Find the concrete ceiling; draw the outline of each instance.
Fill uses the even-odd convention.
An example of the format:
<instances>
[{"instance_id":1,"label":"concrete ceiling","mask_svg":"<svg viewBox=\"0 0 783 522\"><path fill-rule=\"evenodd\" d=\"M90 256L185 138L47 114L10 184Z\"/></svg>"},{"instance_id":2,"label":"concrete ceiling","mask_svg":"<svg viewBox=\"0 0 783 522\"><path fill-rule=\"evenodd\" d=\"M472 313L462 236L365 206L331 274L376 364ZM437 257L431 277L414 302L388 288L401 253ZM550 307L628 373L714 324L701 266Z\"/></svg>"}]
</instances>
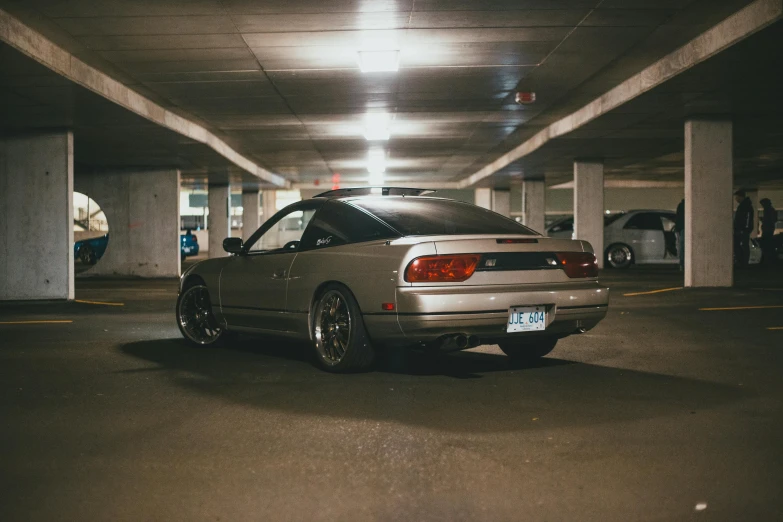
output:
<instances>
[{"instance_id":1,"label":"concrete ceiling","mask_svg":"<svg viewBox=\"0 0 783 522\"><path fill-rule=\"evenodd\" d=\"M783 88L783 54L771 50L783 49L783 21L771 26L633 100L566 135L550 142L531 154L482 181L482 185L505 186L516 177L545 178L550 185L567 182L573 178L573 159L581 157L604 158L606 178L610 180L683 181L684 175L684 122L688 117L730 119L734 124L735 185L750 187L783 188L783 104L780 99Z\"/></svg>"},{"instance_id":2,"label":"concrete ceiling","mask_svg":"<svg viewBox=\"0 0 783 522\"><path fill-rule=\"evenodd\" d=\"M204 125L246 157L294 182L330 182L333 173L340 173L342 183L365 182L368 145L362 127L365 112L384 109L393 115L391 139L383 144L388 152L387 182L445 182L462 180L529 136L662 57L747 4L748 0L301 0L70 0L0 0L0 6L68 51L155 102ZM14 51L0 48L2 60L3 132L19 128L76 124L77 161L98 167L116 162L177 163L183 170L232 172L226 161L198 145L117 109L95 95L36 69L30 60L12 56ZM684 100L694 93L664 90L572 134L569 142L553 144L523 164L532 175L561 176L559 156L572 157L573 140L582 139L575 150L597 150L588 138L611 138L609 131L638 123L630 162L618 163L617 173L639 174L632 162L653 159L660 168L645 168L646 176L662 176L677 161L661 159L681 151L682 128L656 122L682 116ZM400 71L395 73L361 73L356 65L356 52L377 44L400 50ZM536 104L521 107L512 100L517 90L535 90ZM27 85L18 78L31 69L44 85ZM618 139L601 140L608 153L626 147ZM504 183L507 171L488 179L487 183Z\"/></svg>"}]
</instances>

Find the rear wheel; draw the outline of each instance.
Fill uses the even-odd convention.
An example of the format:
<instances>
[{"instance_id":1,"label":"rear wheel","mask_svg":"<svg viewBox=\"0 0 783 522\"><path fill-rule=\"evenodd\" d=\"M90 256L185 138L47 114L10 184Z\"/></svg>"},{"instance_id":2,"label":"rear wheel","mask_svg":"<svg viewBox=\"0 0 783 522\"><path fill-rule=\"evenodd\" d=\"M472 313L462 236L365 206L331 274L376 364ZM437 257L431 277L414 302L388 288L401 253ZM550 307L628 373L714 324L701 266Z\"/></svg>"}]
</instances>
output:
<instances>
[{"instance_id":1,"label":"rear wheel","mask_svg":"<svg viewBox=\"0 0 783 522\"><path fill-rule=\"evenodd\" d=\"M365 370L371 365L375 357L375 353L365 329L358 305L350 292L343 285L331 284L324 288L316 300L313 315L312 336L314 344L316 361L321 368L330 372L340 373Z\"/></svg>"},{"instance_id":2,"label":"rear wheel","mask_svg":"<svg viewBox=\"0 0 783 522\"><path fill-rule=\"evenodd\" d=\"M199 284L188 287L182 291L177 301L176 308L177 323L183 336L192 343L198 345L210 345L215 343L224 336L225 331L215 318L212 309L210 296L206 286Z\"/></svg>"},{"instance_id":3,"label":"rear wheel","mask_svg":"<svg viewBox=\"0 0 783 522\"><path fill-rule=\"evenodd\" d=\"M612 244L606 251L606 260L609 265L614 268L627 268L633 263L633 253L630 247L624 244Z\"/></svg>"},{"instance_id":4,"label":"rear wheel","mask_svg":"<svg viewBox=\"0 0 783 522\"><path fill-rule=\"evenodd\" d=\"M511 340L499 342L499 346L504 353L511 359L513 363L526 363L533 362L550 353L556 346L558 339L553 337L546 337L544 338Z\"/></svg>"}]
</instances>

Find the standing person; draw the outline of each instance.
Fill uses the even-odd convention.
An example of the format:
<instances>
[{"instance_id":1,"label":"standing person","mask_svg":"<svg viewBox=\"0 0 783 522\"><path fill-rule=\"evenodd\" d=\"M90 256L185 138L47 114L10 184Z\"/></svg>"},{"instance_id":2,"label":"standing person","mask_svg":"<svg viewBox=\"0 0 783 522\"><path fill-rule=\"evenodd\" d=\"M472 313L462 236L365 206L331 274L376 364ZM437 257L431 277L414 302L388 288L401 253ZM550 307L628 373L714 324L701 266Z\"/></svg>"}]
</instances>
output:
<instances>
[{"instance_id":1,"label":"standing person","mask_svg":"<svg viewBox=\"0 0 783 522\"><path fill-rule=\"evenodd\" d=\"M735 265L741 268L747 267L749 261L750 251L750 235L753 229L754 221L753 206L751 200L746 195L745 191L741 189L735 192L735 199L738 204L734 218L734 249Z\"/></svg>"},{"instance_id":2,"label":"standing person","mask_svg":"<svg viewBox=\"0 0 783 522\"><path fill-rule=\"evenodd\" d=\"M759 201L764 211L761 226L761 236L760 241L763 254L763 262L768 266L776 263L776 256L774 242L773 238L777 221L777 211L772 205L770 199L764 198Z\"/></svg>"},{"instance_id":3,"label":"standing person","mask_svg":"<svg viewBox=\"0 0 783 522\"><path fill-rule=\"evenodd\" d=\"M677 250L678 248L679 263L680 271L684 271L685 255L685 201L684 197L678 205L676 210L675 225L674 230L677 236L678 243Z\"/></svg>"}]
</instances>

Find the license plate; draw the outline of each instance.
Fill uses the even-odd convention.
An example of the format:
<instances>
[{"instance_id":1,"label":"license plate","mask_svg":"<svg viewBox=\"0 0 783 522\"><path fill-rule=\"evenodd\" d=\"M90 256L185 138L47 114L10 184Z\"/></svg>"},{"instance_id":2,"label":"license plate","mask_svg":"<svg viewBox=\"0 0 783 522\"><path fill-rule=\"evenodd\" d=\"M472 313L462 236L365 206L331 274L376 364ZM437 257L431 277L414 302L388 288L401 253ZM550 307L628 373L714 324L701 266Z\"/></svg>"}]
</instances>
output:
<instances>
[{"instance_id":1,"label":"license plate","mask_svg":"<svg viewBox=\"0 0 783 522\"><path fill-rule=\"evenodd\" d=\"M511 307L509 310L509 317L507 327L507 333L515 332L538 331L545 330L546 324L546 315L545 306L536 306L532 307Z\"/></svg>"}]
</instances>

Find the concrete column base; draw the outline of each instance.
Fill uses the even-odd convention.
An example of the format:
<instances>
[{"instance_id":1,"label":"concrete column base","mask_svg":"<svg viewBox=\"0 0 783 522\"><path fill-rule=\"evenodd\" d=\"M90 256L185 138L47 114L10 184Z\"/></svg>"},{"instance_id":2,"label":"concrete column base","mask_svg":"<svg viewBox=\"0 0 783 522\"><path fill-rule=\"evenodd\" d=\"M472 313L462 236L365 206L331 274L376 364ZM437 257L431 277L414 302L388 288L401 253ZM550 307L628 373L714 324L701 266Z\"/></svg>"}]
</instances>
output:
<instances>
[{"instance_id":1,"label":"concrete column base","mask_svg":"<svg viewBox=\"0 0 783 522\"><path fill-rule=\"evenodd\" d=\"M0 139L0 300L15 300L74 299L73 208L73 137L69 131L39 135Z\"/></svg>"},{"instance_id":2,"label":"concrete column base","mask_svg":"<svg viewBox=\"0 0 783 522\"><path fill-rule=\"evenodd\" d=\"M733 285L733 183L732 122L692 119L685 122L685 287L728 287Z\"/></svg>"},{"instance_id":3,"label":"concrete column base","mask_svg":"<svg viewBox=\"0 0 783 522\"><path fill-rule=\"evenodd\" d=\"M592 245L598 261L599 268L604 268L604 166L602 161L579 160L574 162L574 238L582 240L586 240Z\"/></svg>"},{"instance_id":4,"label":"concrete column base","mask_svg":"<svg viewBox=\"0 0 783 522\"><path fill-rule=\"evenodd\" d=\"M159 171L123 171L76 175L76 190L89 196L100 205L106 216L109 227L109 242L103 257L83 275L92 276L180 277L180 174L178 170Z\"/></svg>"},{"instance_id":5,"label":"concrete column base","mask_svg":"<svg viewBox=\"0 0 783 522\"><path fill-rule=\"evenodd\" d=\"M272 217L277 211L277 203L276 199L277 191L275 190L263 190L261 195L262 201L262 223L266 221Z\"/></svg>"},{"instance_id":6,"label":"concrete column base","mask_svg":"<svg viewBox=\"0 0 783 522\"><path fill-rule=\"evenodd\" d=\"M259 193L258 189L253 191L243 191L242 196L243 218L243 231L242 236L245 241L260 227L260 216Z\"/></svg>"},{"instance_id":7,"label":"concrete column base","mask_svg":"<svg viewBox=\"0 0 783 522\"><path fill-rule=\"evenodd\" d=\"M223 257L228 255L224 250L222 244L224 239L231 236L230 219L230 190L228 185L209 185L208 190L208 203L209 213L207 222L209 251L208 252L209 258Z\"/></svg>"},{"instance_id":8,"label":"concrete column base","mask_svg":"<svg viewBox=\"0 0 783 522\"><path fill-rule=\"evenodd\" d=\"M510 191L506 190L492 190L492 203L491 210L506 217L510 217Z\"/></svg>"},{"instance_id":9,"label":"concrete column base","mask_svg":"<svg viewBox=\"0 0 783 522\"><path fill-rule=\"evenodd\" d=\"M545 189L545 183L542 179L541 181L524 181L522 187L523 224L528 227L538 232L545 233L545 210L546 206Z\"/></svg>"}]
</instances>

